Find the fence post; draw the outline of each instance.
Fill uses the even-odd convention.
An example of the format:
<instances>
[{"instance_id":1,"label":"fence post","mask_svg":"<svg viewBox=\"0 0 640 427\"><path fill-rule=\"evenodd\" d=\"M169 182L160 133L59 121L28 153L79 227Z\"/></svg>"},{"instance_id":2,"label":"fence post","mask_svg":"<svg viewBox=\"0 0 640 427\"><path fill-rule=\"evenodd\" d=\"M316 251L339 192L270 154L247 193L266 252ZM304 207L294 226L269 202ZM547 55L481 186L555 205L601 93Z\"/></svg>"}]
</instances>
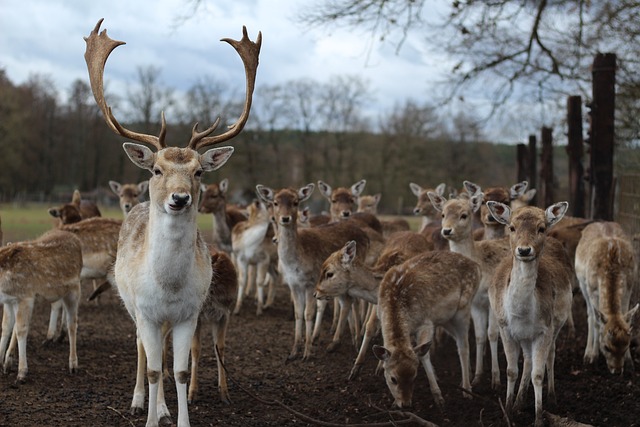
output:
<instances>
[{"instance_id":1,"label":"fence post","mask_svg":"<svg viewBox=\"0 0 640 427\"><path fill-rule=\"evenodd\" d=\"M613 220L614 181L613 176L614 132L615 84L616 54L607 53L595 55L592 67L592 73L593 97L591 105L591 121L589 141L590 145L590 172L591 202L592 206L591 213L592 219Z\"/></svg>"},{"instance_id":2,"label":"fence post","mask_svg":"<svg viewBox=\"0 0 640 427\"><path fill-rule=\"evenodd\" d=\"M528 172L529 184L529 188L537 188L537 161L536 136L532 134L529 137L529 142L528 157L529 163ZM537 194L532 199L530 203L531 206L537 206L537 199L538 201Z\"/></svg>"},{"instance_id":3,"label":"fence post","mask_svg":"<svg viewBox=\"0 0 640 427\"><path fill-rule=\"evenodd\" d=\"M528 179L528 157L527 146L520 142L517 146L517 182L521 182Z\"/></svg>"},{"instance_id":4,"label":"fence post","mask_svg":"<svg viewBox=\"0 0 640 427\"><path fill-rule=\"evenodd\" d=\"M554 202L554 190L553 188L554 184L553 163L552 128L542 127L541 132L541 142L542 144L540 172L541 186L543 190L543 207L551 206Z\"/></svg>"},{"instance_id":5,"label":"fence post","mask_svg":"<svg viewBox=\"0 0 640 427\"><path fill-rule=\"evenodd\" d=\"M570 194L569 205L573 216L585 218L585 209L585 184L584 186L583 148L582 108L581 110L582 101L581 96L569 96L567 103L568 145L566 147L569 159L569 190Z\"/></svg>"}]
</instances>

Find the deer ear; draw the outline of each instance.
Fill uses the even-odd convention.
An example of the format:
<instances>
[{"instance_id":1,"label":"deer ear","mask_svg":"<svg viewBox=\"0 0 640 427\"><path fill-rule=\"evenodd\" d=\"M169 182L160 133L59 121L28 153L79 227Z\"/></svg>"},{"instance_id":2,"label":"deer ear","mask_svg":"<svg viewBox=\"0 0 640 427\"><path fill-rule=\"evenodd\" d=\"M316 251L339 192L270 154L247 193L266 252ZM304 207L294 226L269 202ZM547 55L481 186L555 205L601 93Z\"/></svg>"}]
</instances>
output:
<instances>
[{"instance_id":1,"label":"deer ear","mask_svg":"<svg viewBox=\"0 0 640 427\"><path fill-rule=\"evenodd\" d=\"M79 207L81 202L81 195L80 191L76 189L73 193L71 204L75 205L75 206Z\"/></svg>"},{"instance_id":2,"label":"deer ear","mask_svg":"<svg viewBox=\"0 0 640 427\"><path fill-rule=\"evenodd\" d=\"M431 341L429 341L413 348L414 351L418 358L421 358L425 356L429 350L431 346Z\"/></svg>"},{"instance_id":3,"label":"deer ear","mask_svg":"<svg viewBox=\"0 0 640 427\"><path fill-rule=\"evenodd\" d=\"M219 185L220 191L224 194L226 194L228 187L229 182L228 178L226 178L221 181L220 181Z\"/></svg>"},{"instance_id":4,"label":"deer ear","mask_svg":"<svg viewBox=\"0 0 640 427\"><path fill-rule=\"evenodd\" d=\"M49 214L53 217L60 218L61 214L60 210L56 208L50 208L48 211Z\"/></svg>"},{"instance_id":5,"label":"deer ear","mask_svg":"<svg viewBox=\"0 0 640 427\"><path fill-rule=\"evenodd\" d=\"M446 185L445 183L441 183L436 187L435 192L441 196L445 194L444 193L446 189Z\"/></svg>"},{"instance_id":6,"label":"deer ear","mask_svg":"<svg viewBox=\"0 0 640 427\"><path fill-rule=\"evenodd\" d=\"M472 210L474 213L478 211L481 207L484 196L483 192L477 191L479 192L474 193L470 199L469 200Z\"/></svg>"},{"instance_id":7,"label":"deer ear","mask_svg":"<svg viewBox=\"0 0 640 427\"><path fill-rule=\"evenodd\" d=\"M387 349L382 346L376 345L372 346L372 350L376 358L377 358L381 361L385 361L389 359L390 355L390 353Z\"/></svg>"},{"instance_id":8,"label":"deer ear","mask_svg":"<svg viewBox=\"0 0 640 427\"><path fill-rule=\"evenodd\" d=\"M123 147L127 155L134 164L139 167L143 169L152 170L153 166L155 162L155 154L147 147L143 145L132 143L124 143Z\"/></svg>"},{"instance_id":9,"label":"deer ear","mask_svg":"<svg viewBox=\"0 0 640 427\"><path fill-rule=\"evenodd\" d=\"M409 185L412 192L416 197L419 197L421 192L422 192L422 187L412 182L408 184Z\"/></svg>"},{"instance_id":10,"label":"deer ear","mask_svg":"<svg viewBox=\"0 0 640 427\"><path fill-rule=\"evenodd\" d=\"M303 187L298 190L299 201L301 202L305 201L310 198L314 190L315 186L313 183L309 183L307 186Z\"/></svg>"},{"instance_id":11,"label":"deer ear","mask_svg":"<svg viewBox=\"0 0 640 427\"><path fill-rule=\"evenodd\" d=\"M492 201L487 201L487 207L495 220L504 225L508 225L511 217L511 212L510 208L506 205L498 202Z\"/></svg>"},{"instance_id":12,"label":"deer ear","mask_svg":"<svg viewBox=\"0 0 640 427\"><path fill-rule=\"evenodd\" d=\"M429 191L427 194L431 202L435 209L441 212L443 211L443 209L444 205L447 200L443 196L438 194L434 192Z\"/></svg>"},{"instance_id":13,"label":"deer ear","mask_svg":"<svg viewBox=\"0 0 640 427\"><path fill-rule=\"evenodd\" d=\"M109 185L112 190L115 194L119 195L120 190L121 188L121 184L115 181L111 180L109 181Z\"/></svg>"},{"instance_id":14,"label":"deer ear","mask_svg":"<svg viewBox=\"0 0 640 427\"><path fill-rule=\"evenodd\" d=\"M463 185L470 197L480 192L482 188L478 185L472 182L464 180Z\"/></svg>"},{"instance_id":15,"label":"deer ear","mask_svg":"<svg viewBox=\"0 0 640 427\"><path fill-rule=\"evenodd\" d=\"M565 214L568 209L568 202L564 201L565 202L560 202L555 204L548 207L545 212L545 216L547 221L547 225L550 227L558 222L563 218Z\"/></svg>"},{"instance_id":16,"label":"deer ear","mask_svg":"<svg viewBox=\"0 0 640 427\"><path fill-rule=\"evenodd\" d=\"M352 240L348 242L347 242L343 248L342 252L342 256L341 260L342 264L347 264L347 265L352 263L356 256L356 242Z\"/></svg>"},{"instance_id":17,"label":"deer ear","mask_svg":"<svg viewBox=\"0 0 640 427\"><path fill-rule=\"evenodd\" d=\"M366 180L362 180L356 183L351 186L351 191L352 195L358 197L362 193L364 189L366 184Z\"/></svg>"},{"instance_id":18,"label":"deer ear","mask_svg":"<svg viewBox=\"0 0 640 427\"><path fill-rule=\"evenodd\" d=\"M149 182L150 181L146 180L139 183L138 182L138 187L139 195L143 195L146 192L148 188Z\"/></svg>"},{"instance_id":19,"label":"deer ear","mask_svg":"<svg viewBox=\"0 0 640 427\"><path fill-rule=\"evenodd\" d=\"M200 155L200 163L204 170L208 172L218 169L226 163L233 153L234 148L229 146L227 147L220 147L211 149Z\"/></svg>"},{"instance_id":20,"label":"deer ear","mask_svg":"<svg viewBox=\"0 0 640 427\"><path fill-rule=\"evenodd\" d=\"M522 182L515 184L509 189L510 197L512 200L517 198L523 195L528 187L528 181L522 181Z\"/></svg>"},{"instance_id":21,"label":"deer ear","mask_svg":"<svg viewBox=\"0 0 640 427\"><path fill-rule=\"evenodd\" d=\"M640 311L639 312L640 304L637 304L625 314L625 320L630 327L631 329L635 329L634 325L638 319Z\"/></svg>"},{"instance_id":22,"label":"deer ear","mask_svg":"<svg viewBox=\"0 0 640 427\"><path fill-rule=\"evenodd\" d=\"M261 199L267 203L272 203L274 199L274 192L271 188L258 184L256 187L257 194L259 197Z\"/></svg>"},{"instance_id":23,"label":"deer ear","mask_svg":"<svg viewBox=\"0 0 640 427\"><path fill-rule=\"evenodd\" d=\"M330 185L321 180L318 180L318 187L322 195L329 199L331 198L332 189Z\"/></svg>"}]
</instances>

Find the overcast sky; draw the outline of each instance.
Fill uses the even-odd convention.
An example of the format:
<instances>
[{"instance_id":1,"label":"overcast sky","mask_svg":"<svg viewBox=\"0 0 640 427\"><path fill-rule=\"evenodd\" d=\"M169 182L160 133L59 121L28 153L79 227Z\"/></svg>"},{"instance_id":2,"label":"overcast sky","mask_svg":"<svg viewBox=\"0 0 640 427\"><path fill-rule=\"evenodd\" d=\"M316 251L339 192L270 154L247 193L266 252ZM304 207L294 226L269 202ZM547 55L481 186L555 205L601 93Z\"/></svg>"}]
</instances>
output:
<instances>
[{"instance_id":1,"label":"overcast sky","mask_svg":"<svg viewBox=\"0 0 640 427\"><path fill-rule=\"evenodd\" d=\"M84 58L85 44L83 37L88 35L100 18L105 18L101 29L107 29L110 37L128 43L114 50L106 64L105 79L109 92L124 94L128 86L136 85L136 67L153 65L161 69L161 83L180 92L186 90L201 77L208 75L238 88L244 88L244 75L240 59L230 46L219 41L223 36L240 40L244 24L252 40L262 31L263 41L256 85L280 83L306 77L322 83L337 75L359 75L367 82L374 99L367 111L374 124L380 115L408 98L421 102L429 101L434 91L434 83L452 66L439 52L430 51L419 33L409 35L398 53L394 43L379 43L366 32L318 29L309 30L295 22L295 17L308 2L297 0L205 0L206 9L200 8L195 16L191 12L194 2L186 0L0 0L0 65L14 84L22 84L35 72L51 77L64 102L73 81L79 79L88 80ZM513 142L513 135L501 135L504 139ZM436 11L430 10L430 16L435 19ZM191 18L180 21L185 15Z\"/></svg>"}]
</instances>

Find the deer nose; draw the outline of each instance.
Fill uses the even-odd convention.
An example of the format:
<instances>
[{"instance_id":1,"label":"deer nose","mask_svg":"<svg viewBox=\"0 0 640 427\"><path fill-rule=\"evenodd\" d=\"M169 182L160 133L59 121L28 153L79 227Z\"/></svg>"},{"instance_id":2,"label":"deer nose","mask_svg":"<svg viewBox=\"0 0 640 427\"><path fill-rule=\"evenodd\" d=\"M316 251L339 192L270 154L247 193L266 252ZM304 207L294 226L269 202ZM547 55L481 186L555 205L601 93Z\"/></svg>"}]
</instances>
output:
<instances>
[{"instance_id":1,"label":"deer nose","mask_svg":"<svg viewBox=\"0 0 640 427\"><path fill-rule=\"evenodd\" d=\"M351 213L350 211L342 211L341 214L342 217L345 218L349 217Z\"/></svg>"},{"instance_id":2,"label":"deer nose","mask_svg":"<svg viewBox=\"0 0 640 427\"><path fill-rule=\"evenodd\" d=\"M453 230L450 228L443 228L442 230L442 234L444 237L449 236L451 235Z\"/></svg>"},{"instance_id":3,"label":"deer nose","mask_svg":"<svg viewBox=\"0 0 640 427\"><path fill-rule=\"evenodd\" d=\"M517 249L519 257L520 256L528 256L530 255L532 251L531 247L518 247Z\"/></svg>"},{"instance_id":4,"label":"deer nose","mask_svg":"<svg viewBox=\"0 0 640 427\"><path fill-rule=\"evenodd\" d=\"M283 224L287 224L291 221L291 217L289 216L282 216L280 222Z\"/></svg>"},{"instance_id":5,"label":"deer nose","mask_svg":"<svg viewBox=\"0 0 640 427\"><path fill-rule=\"evenodd\" d=\"M130 212L131 206L132 208L131 204L128 203L123 205L124 210L128 212L129 210Z\"/></svg>"},{"instance_id":6,"label":"deer nose","mask_svg":"<svg viewBox=\"0 0 640 427\"><path fill-rule=\"evenodd\" d=\"M413 214L416 215L418 215L420 212L421 211L420 208L416 207L413 210Z\"/></svg>"},{"instance_id":7,"label":"deer nose","mask_svg":"<svg viewBox=\"0 0 640 427\"><path fill-rule=\"evenodd\" d=\"M174 205L178 207L182 207L186 206L189 202L190 200L190 196L189 194L181 193L173 193L172 195L172 199L174 203Z\"/></svg>"}]
</instances>

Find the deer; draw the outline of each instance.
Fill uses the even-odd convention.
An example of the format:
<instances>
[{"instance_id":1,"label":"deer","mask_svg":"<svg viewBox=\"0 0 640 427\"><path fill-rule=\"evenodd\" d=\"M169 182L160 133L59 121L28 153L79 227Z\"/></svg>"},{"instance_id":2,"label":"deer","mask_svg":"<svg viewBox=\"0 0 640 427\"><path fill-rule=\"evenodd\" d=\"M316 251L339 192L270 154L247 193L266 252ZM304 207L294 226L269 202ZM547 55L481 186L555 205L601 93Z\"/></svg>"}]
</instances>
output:
<instances>
[{"instance_id":1,"label":"deer","mask_svg":"<svg viewBox=\"0 0 640 427\"><path fill-rule=\"evenodd\" d=\"M613 374L622 374L627 366L629 370L633 370L633 361L629 349L633 326L638 317L639 304L629 309L630 301L636 277L636 262L631 241L619 224L614 222L598 222L587 225L582 232L582 236L577 246L575 257L575 269L580 288L586 302L588 319L588 337L583 359L586 364L593 364L601 353L605 358L609 371Z\"/></svg>"},{"instance_id":2,"label":"deer","mask_svg":"<svg viewBox=\"0 0 640 427\"><path fill-rule=\"evenodd\" d=\"M377 208L381 198L381 194L378 193L374 195L362 195L357 198L357 212L360 213L364 212L378 216ZM403 218L397 218L389 220L381 220L382 230L382 234L386 239L390 235L396 232L410 230L410 224Z\"/></svg>"},{"instance_id":3,"label":"deer","mask_svg":"<svg viewBox=\"0 0 640 427\"><path fill-rule=\"evenodd\" d=\"M448 251L432 251L409 259L402 264L391 268L384 276L380 284L377 307L383 338L383 346L373 345L373 353L383 364L385 380L398 408L411 407L414 384L419 363L425 369L434 401L440 409L444 409L444 402L430 358L429 348L436 326L442 326L456 341L461 368L463 396L471 399L470 371L468 335L472 302L480 281L480 268L474 261L460 254Z\"/></svg>"},{"instance_id":4,"label":"deer","mask_svg":"<svg viewBox=\"0 0 640 427\"><path fill-rule=\"evenodd\" d=\"M513 212L508 205L497 202L489 201L486 205L497 221L509 228L510 256L505 257L496 269L488 292L491 305L498 323L507 361L507 376L506 409L508 416L523 407L530 380L533 385L535 397L535 426L543 426L542 387L546 368L548 390L547 399L555 403L555 384L554 371L556 339L571 310L573 283L576 277L571 263L563 247L557 240L547 237L548 230L562 219L568 208L568 202L558 202L543 210L536 207L523 207ZM517 395L514 402L514 390L518 375L518 366L521 349L523 354L523 371Z\"/></svg>"},{"instance_id":5,"label":"deer","mask_svg":"<svg viewBox=\"0 0 640 427\"><path fill-rule=\"evenodd\" d=\"M447 241L441 236L441 219L438 211L434 208L429 199L428 194L430 190L443 197L446 188L446 184L442 183L438 185L435 189L421 187L420 185L411 182L409 185L412 192L418 198L417 203L413 210L414 215L418 215L422 216L422 223L418 231L427 237L431 241L437 250L448 250L449 246Z\"/></svg>"},{"instance_id":6,"label":"deer","mask_svg":"<svg viewBox=\"0 0 640 427\"><path fill-rule=\"evenodd\" d=\"M232 238L231 231L235 225L248 219L246 213L239 209L228 205L226 200L229 184L229 180L226 178L217 183L213 183L208 185L201 184L202 198L198 211L204 214L212 214L213 220L213 242L216 247L230 255L233 255Z\"/></svg>"},{"instance_id":7,"label":"deer","mask_svg":"<svg viewBox=\"0 0 640 427\"><path fill-rule=\"evenodd\" d=\"M149 182L147 179L136 184L130 183L122 184L114 180L110 180L109 185L111 189L119 198L119 205L125 218L132 208L140 202L140 198L148 189Z\"/></svg>"},{"instance_id":8,"label":"deer","mask_svg":"<svg viewBox=\"0 0 640 427\"><path fill-rule=\"evenodd\" d=\"M94 217L100 217L101 213L96 204L87 200L82 199L80 191L76 189L74 190L71 202L57 207L50 208L48 212L51 216L60 220L59 225L77 222L83 219Z\"/></svg>"},{"instance_id":9,"label":"deer","mask_svg":"<svg viewBox=\"0 0 640 427\"><path fill-rule=\"evenodd\" d=\"M222 39L233 47L243 61L246 78L246 93L243 111L235 123L222 133L212 136L219 123L219 118L207 129L199 132L197 122L193 127L191 137L186 147L168 147L165 141L166 121L161 113L161 129L158 136L131 131L119 123L105 99L103 85L104 68L110 53L124 42L111 39L104 30L98 33L104 19L100 19L86 40L85 56L93 95L109 128L118 135L137 142L127 142L122 146L130 160L137 166L152 173L149 183L149 200L135 206L124 219L119 236L117 253L113 273L120 297L136 326L137 335L138 367L146 357L147 378L149 385L147 420L148 427L170 420L170 414L159 386L162 381L163 326L172 330L173 352L173 368L178 404L178 427L189 426L187 386L190 344L196 328L199 313L207 297L212 277L211 254L197 227L197 210L202 174L222 167L233 153L233 147L215 147L200 154L199 150L231 139L241 132L249 117L262 38L259 32L255 42L250 40L244 26L242 40ZM131 407L132 414L143 414L145 395L144 382L136 381Z\"/></svg>"},{"instance_id":10,"label":"deer","mask_svg":"<svg viewBox=\"0 0 640 427\"><path fill-rule=\"evenodd\" d=\"M69 360L68 364L70 373L75 373L78 368L78 359L76 351L77 321L77 312L80 295L80 275L82 267L81 243L77 237L68 232L54 229L45 233L37 239L32 241L13 243L0 249L0 302L3 306L2 334L0 340L0 355L5 373L9 369L11 353L8 346L13 334L17 341L19 361L18 365L17 382L24 382L28 374L27 352L27 339L35 298L39 296L50 302L59 300L65 309L69 346Z\"/></svg>"},{"instance_id":11,"label":"deer","mask_svg":"<svg viewBox=\"0 0 640 427\"><path fill-rule=\"evenodd\" d=\"M366 256L369 243L367 235L358 227L347 221L342 221L317 227L297 228L299 204L309 199L315 187L312 182L296 190L287 188L276 191L268 187L259 184L255 187L260 198L271 206L274 221L277 225L276 238L280 272L291 293L295 315L295 332L293 346L287 360L293 360L298 358L303 342L303 325L305 333L302 360L307 360L311 358L313 342L318 333L323 311L326 306L326 301L317 302L318 308L317 313L313 294L323 261L333 252L341 247L346 241L355 240L363 247L362 256ZM337 345L341 331L338 327L328 350L332 350ZM349 301L344 301L341 317L346 318L350 308ZM314 326L314 313L316 318Z\"/></svg>"},{"instance_id":12,"label":"deer","mask_svg":"<svg viewBox=\"0 0 640 427\"><path fill-rule=\"evenodd\" d=\"M216 356L218 376L218 387L221 401L230 404L230 400L224 363L225 346L226 334L238 287L238 279L236 270L230 257L222 251L211 250L211 257L212 275L208 295L200 312L191 344L191 378L188 393L188 402L192 403L196 400L199 389L198 372L199 361L201 356L201 342L204 327L208 325L211 329Z\"/></svg>"},{"instance_id":13,"label":"deer","mask_svg":"<svg viewBox=\"0 0 640 427\"><path fill-rule=\"evenodd\" d=\"M473 301L471 312L476 342L476 357L474 378L472 384L476 385L480 382L484 372L483 362L485 345L488 337L490 346L491 358L491 382L493 389L500 386L500 374L498 362L498 345L499 331L489 303L488 292L489 284L496 268L500 261L509 253L508 242L504 240L475 240L473 236L473 228L474 214L479 211L483 198L483 192L473 194L470 198L447 199L434 192L429 192L428 195L435 209L442 213L442 235L449 243L449 250L466 256L478 263L482 272L480 285Z\"/></svg>"},{"instance_id":14,"label":"deer","mask_svg":"<svg viewBox=\"0 0 640 427\"><path fill-rule=\"evenodd\" d=\"M323 263L321 273L315 288L314 296L318 299L330 299L345 295L363 300L372 305L377 305L379 285L385 273L392 267L400 264L412 257L428 252L433 248L423 235L413 232L398 232L389 237L381 254L375 266L371 267L364 264L356 255L356 249L357 245L355 241L349 241L340 249L331 254ZM358 355L349 375L349 380L353 380L358 376L371 341L379 333L379 326L377 311L374 307L370 312L367 321L364 337L359 350Z\"/></svg>"},{"instance_id":15,"label":"deer","mask_svg":"<svg viewBox=\"0 0 640 427\"><path fill-rule=\"evenodd\" d=\"M232 242L233 252L237 267L239 278L238 293L233 315L240 312L246 289L250 286L249 280L254 280L256 287L256 315L262 315L264 309L272 305L275 295L275 282L277 278L277 248L273 241L274 234L269 213L261 201L256 200L247 207L249 214L248 220L240 222L232 228ZM268 289L267 297L265 302L265 289Z\"/></svg>"}]
</instances>

